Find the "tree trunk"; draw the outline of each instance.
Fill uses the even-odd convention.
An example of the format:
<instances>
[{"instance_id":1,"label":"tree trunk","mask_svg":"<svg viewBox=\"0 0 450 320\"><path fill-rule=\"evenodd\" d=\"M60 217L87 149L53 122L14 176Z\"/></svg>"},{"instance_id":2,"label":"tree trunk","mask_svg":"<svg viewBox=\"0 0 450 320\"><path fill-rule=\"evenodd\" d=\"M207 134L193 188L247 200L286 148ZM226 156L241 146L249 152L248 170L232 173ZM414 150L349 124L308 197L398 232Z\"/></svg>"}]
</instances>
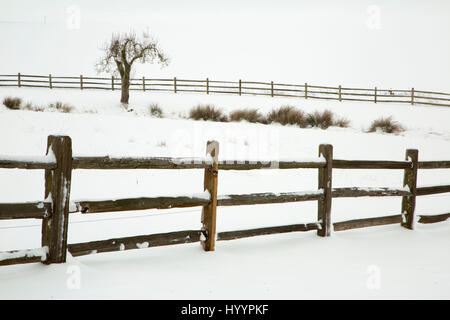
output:
<instances>
[{"instance_id":1,"label":"tree trunk","mask_svg":"<svg viewBox=\"0 0 450 320\"><path fill-rule=\"evenodd\" d=\"M129 94L130 80L129 75L124 75L121 79L121 103L124 104L128 105L129 101Z\"/></svg>"}]
</instances>

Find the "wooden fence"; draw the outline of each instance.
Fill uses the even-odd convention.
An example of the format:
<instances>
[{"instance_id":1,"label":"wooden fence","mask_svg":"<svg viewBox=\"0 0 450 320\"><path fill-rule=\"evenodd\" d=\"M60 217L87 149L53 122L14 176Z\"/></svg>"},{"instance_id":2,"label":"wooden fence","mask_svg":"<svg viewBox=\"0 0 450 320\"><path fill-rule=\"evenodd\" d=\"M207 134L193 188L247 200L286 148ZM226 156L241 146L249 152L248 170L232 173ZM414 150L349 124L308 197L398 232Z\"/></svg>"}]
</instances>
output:
<instances>
[{"instance_id":1,"label":"wooden fence","mask_svg":"<svg viewBox=\"0 0 450 320\"><path fill-rule=\"evenodd\" d=\"M207 142L205 158L121 158L99 157L72 157L71 137L63 136L48 136L47 157L20 158L4 157L0 158L0 168L45 169L45 200L40 202L8 203L0 203L0 219L22 219L31 218L42 219L42 247L37 249L12 251L0 253L0 265L36 262L40 261L46 264L65 262L67 249L74 257L97 253L197 242L201 242L205 251L214 251L215 242L269 234L316 230L318 236L325 237L336 231L391 224L399 224L403 227L413 230L415 222L424 223L432 223L444 221L450 217L450 213L435 215L425 215L415 216L416 197L420 196L450 192L450 185L444 185L428 187L417 187L417 169L435 169L450 168L450 161L418 161L418 150L406 150L406 161L339 160L333 158L333 146L326 144L319 146L319 156L316 160L276 162L276 166L267 162L218 161L219 144L214 141ZM128 198L107 200L71 201L70 196L71 176L72 170L83 169L204 169L204 192L199 194L176 196ZM157 209L202 206L202 229L136 236L81 243L67 244L68 223L69 213L78 212L85 214L133 210ZM216 206L229 206L295 202L301 201L318 201L317 221L306 223L216 233ZM263 168L296 169L318 169L318 190L297 192L217 195L218 175L219 170L254 170ZM400 214L380 217L360 219L332 223L331 214L332 199L346 197L367 197L401 196L402 200ZM404 188L399 189L385 188L332 188L332 175L333 169L404 169Z\"/></svg>"},{"instance_id":2,"label":"wooden fence","mask_svg":"<svg viewBox=\"0 0 450 320\"><path fill-rule=\"evenodd\" d=\"M151 79L143 77L131 79L130 90L141 91L157 91L178 93L179 92L190 92L211 94L215 93L245 95L259 95L275 97L293 97L309 99L322 99L343 101L384 102L388 102L423 105L444 106L450 106L450 93L446 93L418 90L413 88L406 90L380 89L376 87L367 89L343 87L319 86L307 84L287 84L270 82L238 81L219 81L207 79L197 80L178 79L175 77L171 79ZM0 86L34 87L53 88L95 89L106 90L121 90L121 83L120 78L114 77L107 78L103 77L86 77L82 75L74 77L66 77L47 75L27 75L19 73L12 75L0 75Z\"/></svg>"}]
</instances>

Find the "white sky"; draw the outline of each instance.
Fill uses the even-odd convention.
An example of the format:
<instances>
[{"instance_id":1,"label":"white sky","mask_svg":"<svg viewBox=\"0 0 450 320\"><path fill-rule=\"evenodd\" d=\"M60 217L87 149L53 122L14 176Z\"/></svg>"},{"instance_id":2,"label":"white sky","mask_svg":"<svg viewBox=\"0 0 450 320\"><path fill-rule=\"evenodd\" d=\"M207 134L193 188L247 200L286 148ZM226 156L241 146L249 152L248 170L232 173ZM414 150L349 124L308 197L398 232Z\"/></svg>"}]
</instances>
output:
<instances>
[{"instance_id":1,"label":"white sky","mask_svg":"<svg viewBox=\"0 0 450 320\"><path fill-rule=\"evenodd\" d=\"M204 78L227 80L239 79L283 82L357 86L362 87L435 89L450 92L450 1L330 1L204 1L131 1L34 1L0 0L0 36L2 40L0 74L18 73L66 75L95 75L94 64L101 55L99 48L113 33L133 30L139 32L148 28L171 58L170 66L161 70L158 66L136 65L135 76L153 77ZM79 28L69 29L77 24L76 14L69 10L74 6L80 10Z\"/></svg>"}]
</instances>

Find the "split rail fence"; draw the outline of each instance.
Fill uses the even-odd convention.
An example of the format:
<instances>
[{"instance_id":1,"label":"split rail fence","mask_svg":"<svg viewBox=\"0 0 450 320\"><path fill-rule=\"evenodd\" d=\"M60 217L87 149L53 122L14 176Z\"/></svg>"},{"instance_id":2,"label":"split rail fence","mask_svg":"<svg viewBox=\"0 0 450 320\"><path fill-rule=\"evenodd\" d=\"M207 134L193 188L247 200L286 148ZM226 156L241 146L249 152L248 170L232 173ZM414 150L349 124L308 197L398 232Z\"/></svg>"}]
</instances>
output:
<instances>
[{"instance_id":1,"label":"split rail fence","mask_svg":"<svg viewBox=\"0 0 450 320\"><path fill-rule=\"evenodd\" d=\"M344 101L358 101L379 103L391 102L415 105L450 106L450 93L446 93L418 90L413 88L400 90L372 88L359 88L322 86L311 85L307 83L301 84L289 84L269 82L241 81L217 81L208 79L192 80L172 78L168 79L151 79L144 77L140 78L131 78L130 83L130 91L157 91L177 93L181 92L234 94L239 95L259 95L275 97L293 97L309 99L322 99ZM121 90L121 79L116 77L86 77L82 75L67 77L47 75L29 75L18 73L19 74L0 75L0 86L59 88L92 89L107 90Z\"/></svg>"},{"instance_id":2,"label":"split rail fence","mask_svg":"<svg viewBox=\"0 0 450 320\"><path fill-rule=\"evenodd\" d=\"M343 160L333 158L333 145L324 144L319 146L319 156L317 160L277 162L277 167L268 162L232 161L218 161L219 144L214 141L207 142L205 158L155 158L72 157L72 138L65 136L48 136L46 157L30 158L0 157L0 168L45 169L45 200L40 202L10 203L0 203L0 219L26 219L31 218L42 219L42 243L40 248L35 249L0 252L0 265L39 262L47 264L65 262L68 250L74 257L90 254L196 242L201 242L205 251L214 251L215 241L229 240L270 234L316 230L318 236L326 237L335 232L351 229L392 224L399 224L406 229L413 229L415 223L433 223L448 220L450 213L435 215L415 215L416 196L422 196L450 192L450 185L444 185L428 187L417 187L417 169L435 169L450 168L450 161L418 161L418 150L407 149L405 161ZM72 201L70 197L71 175L73 170L79 169L204 169L204 193L182 196L147 197L106 200ZM67 244L67 238L69 223L69 213L78 212L85 214L120 211L170 208L202 206L202 230L189 230L156 234L135 236L81 243ZM318 201L317 221L308 223L223 232L216 233L216 206L230 206L296 202L302 201ZM255 170L264 168L295 169L318 169L318 190L310 191L282 193L264 193L217 195L218 175L219 170ZM367 197L375 197L398 196L402 198L400 214L380 217L360 219L332 223L331 214L332 199L346 197ZM400 189L384 188L332 188L332 175L333 169L397 169L404 170L404 187Z\"/></svg>"}]
</instances>

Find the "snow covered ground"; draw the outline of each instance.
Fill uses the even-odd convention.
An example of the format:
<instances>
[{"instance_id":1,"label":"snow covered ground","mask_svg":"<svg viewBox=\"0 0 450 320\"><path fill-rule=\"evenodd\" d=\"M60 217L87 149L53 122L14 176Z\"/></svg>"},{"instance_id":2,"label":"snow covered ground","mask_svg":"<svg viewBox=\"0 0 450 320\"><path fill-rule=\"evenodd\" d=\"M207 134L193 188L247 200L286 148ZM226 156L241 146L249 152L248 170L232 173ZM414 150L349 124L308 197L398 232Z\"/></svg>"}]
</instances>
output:
<instances>
[{"instance_id":1,"label":"snow covered ground","mask_svg":"<svg viewBox=\"0 0 450 320\"><path fill-rule=\"evenodd\" d=\"M388 89L415 89L449 92L450 75L449 2L444 0L398 2L370 0L323 1L257 0L220 2L207 0L186 1L138 0L123 2L77 0L63 1L2 0L0 7L0 36L7 49L0 50L1 74L50 74L64 76L95 75L94 64L101 55L99 48L115 32L149 30L172 59L165 70L150 64L136 66L132 77L243 80ZM327 101L245 96L132 92L130 102L133 112L127 112L118 104L120 92L0 87L0 101L7 96L16 96L41 107L57 101L73 105L73 113L10 111L0 104L0 155L44 157L48 134L63 134L72 137L74 155L201 157L205 155L206 141L214 139L220 142L219 159L298 159L316 157L320 143L332 143L337 159L404 160L406 148L419 148L419 160L450 160L450 109L400 104ZM215 252L204 252L198 243L69 258L66 264L45 266L39 263L0 267L0 299L38 298L87 299L99 298L196 299L297 299L336 298L373 299L450 299L450 221L428 225L420 224L412 231L393 225L338 232L327 238L319 238L314 232L273 235L217 243ZM203 192L203 170L74 170L72 180L71 199L130 197ZM71 214L69 226L69 243L200 228L200 207L87 215ZM302 129L290 126L193 121L184 119L190 108L200 103L210 103L226 111L242 108L257 108L264 113L288 103L307 112L329 109L352 122L350 128ZM217 232L316 221L317 202L296 203L218 208ZM317 190L317 170L274 170L219 172L219 194ZM42 201L44 196L43 172L39 170L0 169L0 202ZM370 198L334 198L332 208L332 221L400 214L400 197ZM402 188L403 170L337 170L333 172L333 187L385 187ZM0 251L40 247L41 227L39 220L0 221ZM416 214L437 214L450 212L450 194L418 197ZM407 128L398 135L366 132L371 122L382 116L391 116ZM450 184L450 174L448 170L419 170L418 186ZM149 116L149 105L156 102L165 112L163 120Z\"/></svg>"},{"instance_id":2,"label":"snow covered ground","mask_svg":"<svg viewBox=\"0 0 450 320\"><path fill-rule=\"evenodd\" d=\"M403 160L407 148L419 148L419 160L450 159L449 109L389 104L326 102L299 99L195 94L132 93L130 104L136 111L128 113L119 106L117 92L35 89L1 88L0 97L15 96L42 106L55 101L67 102L75 107L74 113L12 111L0 106L0 154L11 155L44 156L46 148L46 137L51 134L66 134L72 137L74 155L157 156L204 156L206 141L214 139L220 142L219 159L296 159L316 157L320 143L333 143L335 159L368 159ZM266 236L217 243L215 252L204 253L198 243L70 258L66 264L45 266L40 264L0 267L0 298L192 298L199 299L260 298L285 299L316 298L450 298L450 225L449 221L432 225L418 225L414 232L395 225L339 232L326 239L320 238L313 232ZM202 192L203 170L76 170L73 174L71 199L106 198ZM82 242L126 236L200 228L200 208L169 209L90 215L73 214L70 218L69 243ZM196 103L211 103L225 110L253 106L265 112L285 104L293 105L305 111L329 109L351 121L351 128L303 129L287 126L240 123L222 123L186 120L182 118ZM231 207L218 207L217 232L316 221L316 202L298 203ZM317 171L305 170L258 170L243 172L224 171L219 173L219 194L265 192L285 192L317 189ZM43 171L2 169L0 173L0 202L43 200ZM382 198L347 198L333 200L332 222L400 213L401 200L397 197ZM357 186L402 188L403 170L337 170L333 172L333 187ZM0 221L0 250L35 248L40 246L40 220L35 220ZM449 212L450 195L443 194L418 198L416 214L434 214ZM408 129L399 135L364 132L373 119L391 115ZM418 186L450 184L450 170L419 170ZM158 103L167 118L159 119L148 116L149 103Z\"/></svg>"}]
</instances>

